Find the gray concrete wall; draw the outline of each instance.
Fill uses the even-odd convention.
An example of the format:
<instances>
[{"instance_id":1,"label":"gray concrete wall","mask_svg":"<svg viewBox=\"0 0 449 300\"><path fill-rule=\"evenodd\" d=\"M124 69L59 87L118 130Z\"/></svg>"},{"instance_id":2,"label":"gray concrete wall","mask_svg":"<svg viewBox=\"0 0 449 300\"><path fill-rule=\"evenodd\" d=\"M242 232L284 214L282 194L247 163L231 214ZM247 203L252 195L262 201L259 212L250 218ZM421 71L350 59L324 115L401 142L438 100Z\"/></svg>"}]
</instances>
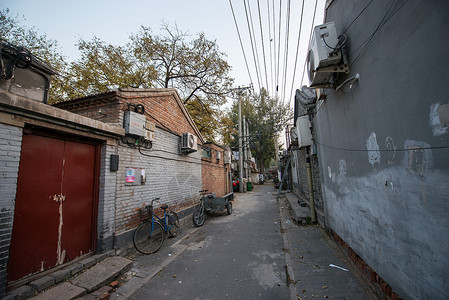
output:
<instances>
[{"instance_id":1,"label":"gray concrete wall","mask_svg":"<svg viewBox=\"0 0 449 300\"><path fill-rule=\"evenodd\" d=\"M7 281L7 265L9 254L9 248L11 240L12 228L14 213L15 200L19 165L21 149L22 133L23 128L0 123L0 297L4 295Z\"/></svg>"},{"instance_id":2,"label":"gray concrete wall","mask_svg":"<svg viewBox=\"0 0 449 300\"><path fill-rule=\"evenodd\" d=\"M350 90L348 84L338 91L328 90L327 98L320 106L314 120L319 152L321 175L327 225L335 232L392 287L404 299L449 299L449 217L449 100L446 93L449 76L445 69L449 50L449 1L374 1L348 29L351 23L369 2L334 0L326 12L326 22L335 20L338 35L346 31L351 76L360 73L360 79ZM365 49L362 44L375 34ZM383 18L386 22L379 27Z\"/></svg>"},{"instance_id":3,"label":"gray concrete wall","mask_svg":"<svg viewBox=\"0 0 449 300\"><path fill-rule=\"evenodd\" d=\"M113 154L118 154L117 145L110 145L105 143L101 148L101 166L99 182L99 195L97 232L98 236L97 241L97 250L100 252L113 249L114 247L115 217L115 199L116 191L117 171L110 171L110 156Z\"/></svg>"}]
</instances>

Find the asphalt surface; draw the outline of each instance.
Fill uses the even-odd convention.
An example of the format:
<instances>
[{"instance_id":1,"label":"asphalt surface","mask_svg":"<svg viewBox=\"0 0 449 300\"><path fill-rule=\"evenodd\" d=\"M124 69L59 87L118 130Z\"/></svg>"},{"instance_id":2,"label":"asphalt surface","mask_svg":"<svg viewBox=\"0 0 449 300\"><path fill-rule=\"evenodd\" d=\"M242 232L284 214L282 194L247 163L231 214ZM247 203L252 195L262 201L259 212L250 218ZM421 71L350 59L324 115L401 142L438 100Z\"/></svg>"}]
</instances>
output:
<instances>
[{"instance_id":1,"label":"asphalt surface","mask_svg":"<svg viewBox=\"0 0 449 300\"><path fill-rule=\"evenodd\" d=\"M302 226L293 224L285 197L276 200L277 192L271 183L255 187L253 191L241 194L237 193L233 205L233 211L230 216L224 211L208 218L202 227L196 228L191 224L185 227L181 236L167 240L157 253L145 256L135 253L130 257L133 261L133 268L122 279L122 283L119 289L111 295L111 299L155 299L159 298L174 299L314 299L318 298L341 299L375 299L350 271L350 266L318 226Z\"/></svg>"}]
</instances>

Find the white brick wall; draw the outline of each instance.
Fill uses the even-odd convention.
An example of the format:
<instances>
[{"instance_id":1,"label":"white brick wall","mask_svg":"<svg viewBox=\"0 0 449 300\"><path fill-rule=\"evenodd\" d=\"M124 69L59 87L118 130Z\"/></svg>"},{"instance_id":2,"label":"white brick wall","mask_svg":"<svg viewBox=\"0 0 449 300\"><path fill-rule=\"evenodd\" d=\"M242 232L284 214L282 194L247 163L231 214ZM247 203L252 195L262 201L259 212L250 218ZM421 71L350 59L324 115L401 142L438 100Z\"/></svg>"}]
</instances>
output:
<instances>
[{"instance_id":1,"label":"white brick wall","mask_svg":"<svg viewBox=\"0 0 449 300\"><path fill-rule=\"evenodd\" d=\"M120 166L117 175L116 214L116 235L135 227L133 223L138 215L136 209L143 204L147 204L154 198L159 197L160 201L157 205L167 204L177 211L186 207L193 205L195 200L199 200L199 190L201 190L201 155L199 151L186 155L180 154L179 149L180 137L156 127L155 139L151 150L145 149L140 150L146 155L140 154L138 148L131 148L126 145L122 145L118 147L118 153L120 156ZM125 185L125 167L145 168L146 174L146 184L138 186L131 186Z\"/></svg>"},{"instance_id":2,"label":"white brick wall","mask_svg":"<svg viewBox=\"0 0 449 300\"><path fill-rule=\"evenodd\" d=\"M0 290L0 295L4 295L4 290L6 286L6 270L9 253L9 249L11 238L12 228L14 213L14 206L16 194L19 163L21 150L22 132L22 128L3 124L0 124Z\"/></svg>"}]
</instances>

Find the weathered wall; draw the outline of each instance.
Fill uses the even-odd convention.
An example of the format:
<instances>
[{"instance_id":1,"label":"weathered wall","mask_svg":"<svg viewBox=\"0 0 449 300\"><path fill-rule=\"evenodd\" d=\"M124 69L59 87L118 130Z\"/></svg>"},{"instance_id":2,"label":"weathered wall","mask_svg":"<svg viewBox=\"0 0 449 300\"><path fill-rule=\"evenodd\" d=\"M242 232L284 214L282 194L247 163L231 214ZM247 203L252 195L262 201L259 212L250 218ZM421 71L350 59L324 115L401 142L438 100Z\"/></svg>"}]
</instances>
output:
<instances>
[{"instance_id":1,"label":"weathered wall","mask_svg":"<svg viewBox=\"0 0 449 300\"><path fill-rule=\"evenodd\" d=\"M226 167L223 161L223 156L224 150L216 145L209 143L203 147L207 147L211 149L211 157L209 158L202 156L202 189L206 189L220 197L230 192L230 188L226 186L229 182L229 179L227 179L227 172ZM221 159L217 161L217 152L221 153Z\"/></svg>"},{"instance_id":2,"label":"weathered wall","mask_svg":"<svg viewBox=\"0 0 449 300\"><path fill-rule=\"evenodd\" d=\"M304 148L299 150L292 150L293 157L292 158L292 171L293 191L300 199L309 203L310 206L309 185L306 163L307 151L308 149ZM323 227L325 222L323 196L322 198L320 175L320 171L318 163L318 159L316 155L310 155L311 163L312 179L314 199L318 220Z\"/></svg>"},{"instance_id":3,"label":"weathered wall","mask_svg":"<svg viewBox=\"0 0 449 300\"><path fill-rule=\"evenodd\" d=\"M102 173L105 186L100 189L99 224L99 234L102 238L102 244L98 246L107 247L112 244L117 248L121 248L131 243L133 230L140 224L138 209L144 205L149 204L153 198L160 198L154 205L156 214L163 215L159 207L164 204L169 204L169 210L174 210L182 217L186 215L199 200L199 192L202 188L201 159L201 148L198 144L198 151L187 154L181 152L181 133L188 132L198 136L198 132L174 89L156 89L152 90L130 89L109 92L105 94L92 96L56 104L57 106L97 120L123 126L124 115L126 110L133 110L139 104L143 105L145 109L144 114L148 120L155 124L155 135L150 148L138 147L134 138L124 138L116 148L108 146L103 147L102 151L106 156ZM139 185L125 185L126 168L145 169L146 183ZM110 154L119 154L119 170L115 172L109 171L109 160ZM215 183L221 188L221 182ZM197 141L201 143L200 136Z\"/></svg>"},{"instance_id":4,"label":"weathered wall","mask_svg":"<svg viewBox=\"0 0 449 300\"><path fill-rule=\"evenodd\" d=\"M14 214L14 206L15 200L21 149L22 133L23 128L0 123L0 298L5 292L7 277L7 266L9 254L9 247L11 240L12 229Z\"/></svg>"},{"instance_id":5,"label":"weathered wall","mask_svg":"<svg viewBox=\"0 0 449 300\"><path fill-rule=\"evenodd\" d=\"M143 154L140 154L138 149L122 145L117 149L120 159L120 167L117 174L116 209L116 235L120 235L135 228L139 223L138 208L145 204L149 204L153 198L161 198L154 205L155 209L164 204L168 204L170 209L179 212L194 205L199 199L199 190L201 190L201 163L200 152L195 152L188 155L181 155L179 151L180 137L164 130L157 128L155 133L156 137L151 150L141 150ZM125 171L126 167L146 169L146 184L135 186L125 185ZM131 237L124 235L121 239L127 239Z\"/></svg>"},{"instance_id":6,"label":"weathered wall","mask_svg":"<svg viewBox=\"0 0 449 300\"><path fill-rule=\"evenodd\" d=\"M444 69L449 47L449 40L443 37L449 36L448 1L374 1L351 26L368 1L343 1L335 0L327 10L326 21L335 21L338 34L346 33L351 73L347 76L360 75L360 80L349 90L349 84L338 91L332 90L319 108L314 123L319 150L320 166L327 224L335 232L402 297L409 299L449 299L449 273L448 268L449 246L449 134L447 86L449 75Z\"/></svg>"},{"instance_id":7,"label":"weathered wall","mask_svg":"<svg viewBox=\"0 0 449 300\"><path fill-rule=\"evenodd\" d=\"M98 241L97 246L98 251L111 250L114 246L114 242L113 238L115 230L115 197L116 193L117 171L110 171L110 156L113 154L118 154L117 145L104 144L101 148L101 165L99 183L100 184L99 191L98 217L97 226Z\"/></svg>"}]
</instances>

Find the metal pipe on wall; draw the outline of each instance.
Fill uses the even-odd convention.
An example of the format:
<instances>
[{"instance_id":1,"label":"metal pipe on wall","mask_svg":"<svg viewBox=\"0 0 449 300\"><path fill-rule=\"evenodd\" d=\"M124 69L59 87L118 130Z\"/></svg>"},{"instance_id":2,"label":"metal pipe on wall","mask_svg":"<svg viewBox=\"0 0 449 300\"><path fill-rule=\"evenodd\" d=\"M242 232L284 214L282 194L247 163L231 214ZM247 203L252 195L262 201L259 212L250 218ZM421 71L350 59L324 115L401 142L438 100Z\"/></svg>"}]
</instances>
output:
<instances>
[{"instance_id":1,"label":"metal pipe on wall","mask_svg":"<svg viewBox=\"0 0 449 300\"><path fill-rule=\"evenodd\" d=\"M311 165L310 155L311 154L307 153L306 162L307 175L308 179L309 191L310 204L311 214L311 219L312 223L316 223L317 221L316 211L315 206L314 196L313 189L313 182L312 178Z\"/></svg>"}]
</instances>

